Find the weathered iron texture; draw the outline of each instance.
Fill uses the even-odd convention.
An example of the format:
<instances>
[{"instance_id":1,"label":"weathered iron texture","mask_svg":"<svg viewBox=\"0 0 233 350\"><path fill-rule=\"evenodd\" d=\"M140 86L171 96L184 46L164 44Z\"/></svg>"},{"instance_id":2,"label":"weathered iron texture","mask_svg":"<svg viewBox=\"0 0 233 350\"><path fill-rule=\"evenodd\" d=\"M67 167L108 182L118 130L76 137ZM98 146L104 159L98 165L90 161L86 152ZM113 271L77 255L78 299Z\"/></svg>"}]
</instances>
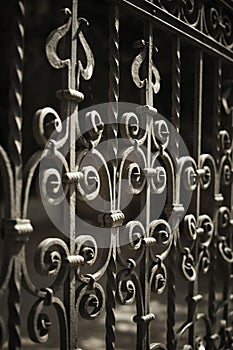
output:
<instances>
[{"instance_id":1,"label":"weathered iron texture","mask_svg":"<svg viewBox=\"0 0 233 350\"><path fill-rule=\"evenodd\" d=\"M80 346L79 327L83 319L93 321L100 313L105 314L104 332L107 350L116 349L116 304L135 304L136 314L130 316L136 324L136 350L174 349L233 349L232 266L233 261L232 240L232 207L233 203L232 180L232 133L233 107L230 102L233 92L232 78L223 79L223 70L233 66L233 3L229 0L210 1L180 0L108 0L109 24L109 67L105 67L109 74L107 125L102 121L101 116L88 112L86 121L90 126L88 134L76 141L83 122L79 117L79 106L85 98L80 81L94 77L95 55L84 31L89 24L79 11L79 4L88 0L72 0L72 7L64 9L65 23L50 33L46 45L46 54L51 67L62 70L64 86L56 93L61 105L60 114L50 107L39 109L34 116L34 136L41 150L32 155L25 166L22 159L23 87L24 67L25 13L24 0L15 0L9 117L9 146L7 151L0 145L0 166L3 183L4 209L1 222L4 248L1 258L0 298L7 294L8 321L0 315L0 346L7 343L10 350L21 349L21 323L22 288L35 297L27 319L29 338L36 343L47 343L51 322L46 312L46 307L55 307L60 331L60 349L78 350ZM51 158L51 168L42 174L41 191L50 205L59 206L66 198L70 206L64 208L66 238L47 237L40 242L34 252L36 269L39 274L51 278L51 284L37 288L32 281L26 259L26 247L29 240L33 240L33 226L28 217L29 196L34 174L45 156ZM140 112L119 114L121 68L120 43L125 39L120 37L121 15L124 11L141 21L143 37L132 41L132 60L127 62L129 75L122 79L131 79L135 89L140 89ZM163 73L159 70L160 48L157 43L160 32L172 42L170 73L170 119L176 133L170 134L166 121L155 119L159 111L155 101L163 87ZM92 202L101 193L106 199L106 206L96 213L84 205L95 225L107 229L109 242L108 247L99 247L93 235L87 231L78 232L76 213L83 210L81 202ZM214 63L211 77L213 93L209 102L212 112L212 152L203 154L204 112L206 102L204 79L207 57L211 57ZM193 115L182 116L182 82L185 51L182 45L188 45L194 58L194 85L186 96L194 102ZM151 299L159 294L166 295L167 321L164 325L165 343L151 341L156 338L156 322L160 322L156 310L151 308ZM188 157L180 154L179 135L182 129L183 118L189 118L193 149ZM121 198L123 192L144 207L143 214L133 221L129 216L129 212L122 209ZM155 217L151 199L162 194L166 186L168 190L164 209L159 218ZM177 286L181 282L186 293L183 297L185 315L181 323L177 321ZM66 36L71 56L60 58L58 46ZM194 192L189 208L184 209L181 187ZM48 144L48 120L62 136ZM108 149L101 154L96 148L102 139L109 140ZM129 163L126 158L131 154L144 160L143 166L136 161ZM122 138L127 140L125 149L119 156L118 141ZM203 287L199 277L206 273L207 286ZM58 173L54 165L62 162L63 174ZM69 151L66 158L61 151L68 142ZM88 150L91 154L88 164L82 165ZM103 164L100 172L95 166L95 159ZM172 143L173 158L169 155L168 142ZM121 246L122 237L128 242L127 246ZM100 0L96 6L103 6Z\"/></svg>"}]
</instances>

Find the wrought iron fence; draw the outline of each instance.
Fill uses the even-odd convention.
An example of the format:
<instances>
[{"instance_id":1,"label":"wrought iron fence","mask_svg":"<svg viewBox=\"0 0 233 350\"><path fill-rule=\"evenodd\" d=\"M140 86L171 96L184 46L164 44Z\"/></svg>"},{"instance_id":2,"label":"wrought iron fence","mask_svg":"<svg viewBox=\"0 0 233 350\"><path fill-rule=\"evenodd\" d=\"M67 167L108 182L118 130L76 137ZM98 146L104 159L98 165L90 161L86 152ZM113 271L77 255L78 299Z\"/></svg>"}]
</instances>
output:
<instances>
[{"instance_id":1,"label":"wrought iron fence","mask_svg":"<svg viewBox=\"0 0 233 350\"><path fill-rule=\"evenodd\" d=\"M60 349L78 349L80 345L80 328L85 319L92 325L100 314L106 317L100 333L105 334L106 349L115 349L117 320L116 304L134 305L135 313L127 316L135 322L135 349L229 349L233 348L232 319L232 122L233 5L231 0L208 1L176 0L124 0L101 2L74 0L64 10L64 23L49 34L46 45L46 55L51 66L62 71L63 77L59 92L55 92L61 104L60 113L49 107L34 111L33 128L36 141L41 148L24 164L22 154L24 140L22 136L24 91L23 87L25 40L25 5L23 0L14 3L14 15L9 113L9 142L6 150L0 145L0 158L2 186L2 247L0 295L3 301L0 324L0 343L3 348L18 349L22 347L21 324L28 323L28 334L32 342L46 344L52 327L48 314L51 308L55 309L59 326ZM28 215L31 188L38 174L41 198L52 222L58 220L61 229L36 243L35 251L30 247L30 259L33 254L38 275L47 276L46 282L38 277L34 284L27 248L28 244L34 240L33 226ZM162 326L167 340L161 341L157 323L163 322L152 300L159 300L159 294L164 296L167 320ZM108 85L108 110L93 106L96 97ZM34 297L26 316L22 319L22 308L29 300L23 290ZM140 106L135 110L128 110L118 102L126 100ZM83 18L82 7L85 14L92 11L92 21L87 32L87 20ZM98 43L92 37L101 25L103 34ZM93 103L84 113L78 111L85 106L85 97ZM103 199L103 207L93 205L98 196ZM180 319L177 300L182 300L182 319ZM184 154L183 139L191 155ZM162 201L163 207L159 216L157 209ZM56 207L56 215L52 218L51 209ZM83 80L90 80L90 86L83 84ZM109 66L105 65L107 58L107 46ZM105 73L110 76L107 85ZM82 218L81 227L76 218Z\"/></svg>"}]
</instances>

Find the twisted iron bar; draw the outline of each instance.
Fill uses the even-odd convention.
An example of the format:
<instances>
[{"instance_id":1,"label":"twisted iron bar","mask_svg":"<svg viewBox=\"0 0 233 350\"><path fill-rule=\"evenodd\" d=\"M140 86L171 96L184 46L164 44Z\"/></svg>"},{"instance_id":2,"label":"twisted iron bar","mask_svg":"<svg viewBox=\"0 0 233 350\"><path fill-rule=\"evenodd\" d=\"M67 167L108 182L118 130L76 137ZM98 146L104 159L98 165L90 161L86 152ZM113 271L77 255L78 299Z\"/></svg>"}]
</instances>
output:
<instances>
[{"instance_id":1,"label":"twisted iron bar","mask_svg":"<svg viewBox=\"0 0 233 350\"><path fill-rule=\"evenodd\" d=\"M173 142L173 152L177 167L179 158L179 138L176 136L179 134L180 126L180 92L181 70L180 47L180 39L176 38L173 43L173 47L172 78L172 123L174 127L176 132L175 132L172 140ZM168 312L167 323L167 344L168 350L174 349L174 342L175 310L176 288L176 278L175 274L176 266L176 241L179 237L175 237L179 234L179 229L175 229L175 234L174 241L171 248L168 259L168 265L167 269L168 273L168 292L167 297L168 301L167 314ZM176 176L176 203L179 204L179 180Z\"/></svg>"},{"instance_id":2,"label":"twisted iron bar","mask_svg":"<svg viewBox=\"0 0 233 350\"><path fill-rule=\"evenodd\" d=\"M108 135L109 139L112 139L112 157L116 162L117 156L117 151L118 143L117 139L118 133L118 127L117 123L118 113L118 107L117 103L119 98L119 81L120 77L119 60L119 7L114 4L110 4L109 7L109 66L109 83L108 98L109 102L108 113L108 120L110 125L108 127Z\"/></svg>"},{"instance_id":3,"label":"twisted iron bar","mask_svg":"<svg viewBox=\"0 0 233 350\"><path fill-rule=\"evenodd\" d=\"M114 312L116 305L115 299L116 295L116 262L115 257L112 253L107 270L107 277L106 298L106 348L107 350L111 350L115 349L115 314Z\"/></svg>"},{"instance_id":4,"label":"twisted iron bar","mask_svg":"<svg viewBox=\"0 0 233 350\"><path fill-rule=\"evenodd\" d=\"M9 349L13 350L17 350L21 348L21 343L20 320L20 309L21 289L20 264L18 263L17 258L15 258L11 275L9 283L8 308L9 315L8 318L9 341Z\"/></svg>"},{"instance_id":5,"label":"twisted iron bar","mask_svg":"<svg viewBox=\"0 0 233 350\"><path fill-rule=\"evenodd\" d=\"M111 139L111 152L110 156L112 160L113 180L114 185L116 185L117 162L118 142L117 138L118 134L118 127L117 123L118 119L118 106L117 104L119 96L119 79L120 75L119 62L119 7L114 4L109 4L109 82L108 98L109 100L108 115L108 120L109 124L107 128L108 138ZM116 240L115 240L118 228L111 229L112 241L112 251L107 271L107 277L106 294L107 298L106 303L106 348L109 350L113 350L115 347L115 313L114 313L116 304L115 300L116 294ZM116 189L113 185L113 201L112 205L116 210Z\"/></svg>"},{"instance_id":6,"label":"twisted iron bar","mask_svg":"<svg viewBox=\"0 0 233 350\"><path fill-rule=\"evenodd\" d=\"M216 283L216 279L217 259L217 255L216 253L217 249L217 245L215 241L216 240L213 240L211 250L210 249L211 255L211 260L212 262L210 272L209 291L209 299L208 312L209 318L213 326L215 324L216 318L216 302L215 293L217 284Z\"/></svg>"},{"instance_id":7,"label":"twisted iron bar","mask_svg":"<svg viewBox=\"0 0 233 350\"><path fill-rule=\"evenodd\" d=\"M222 65L221 60L218 60L215 65L215 78L214 101L214 128L215 136L214 151L213 149L215 155L216 165L219 166L220 158L220 133L219 133L221 125L221 104L222 82ZM210 270L211 271L210 275L209 286L209 298L208 315L213 326L216 320L216 300L215 296L216 284L216 279L217 257L217 245L216 238L214 237L210 248L211 256L211 260L212 262ZM215 210L215 222L217 226L218 207L218 203L216 203ZM216 236L217 232L216 231L215 236Z\"/></svg>"},{"instance_id":8,"label":"twisted iron bar","mask_svg":"<svg viewBox=\"0 0 233 350\"><path fill-rule=\"evenodd\" d=\"M24 0L15 1L15 17L13 25L12 52L11 82L10 91L10 105L9 124L10 128L9 141L9 151L14 168L15 182L15 199L16 215L20 216L21 191L22 187L22 116L23 85L23 73L24 51L24 35L25 31L24 26L24 19L25 15Z\"/></svg>"},{"instance_id":9,"label":"twisted iron bar","mask_svg":"<svg viewBox=\"0 0 233 350\"><path fill-rule=\"evenodd\" d=\"M220 133L219 133L221 126L221 108L222 88L222 69L221 60L217 60L215 67L215 81L214 102L214 119L215 123L214 127L215 133L215 143L216 141L215 148L216 146L215 153L215 157L217 166L219 165L220 159Z\"/></svg>"},{"instance_id":10,"label":"twisted iron bar","mask_svg":"<svg viewBox=\"0 0 233 350\"><path fill-rule=\"evenodd\" d=\"M14 197L13 208L10 209L12 214L15 218L20 218L22 214L21 209L22 183L22 121L23 115L22 111L23 89L23 73L24 51L24 35L25 31L24 26L25 9L23 0L17 0L15 3L15 16L13 21L12 54L11 77L11 82L9 100L10 105L9 122L10 129L9 138L9 150L14 176ZM9 349L21 349L20 324L20 309L21 287L21 259L22 249L17 251L17 255L10 258L13 259L13 267L9 283L8 309ZM14 242L10 242L10 244L14 243L15 247L18 243Z\"/></svg>"},{"instance_id":11,"label":"twisted iron bar","mask_svg":"<svg viewBox=\"0 0 233 350\"><path fill-rule=\"evenodd\" d=\"M168 301L167 314L167 349L170 350L174 349L174 338L175 334L174 330L175 322L175 313L176 309L175 305L176 293L176 279L175 275L176 259L176 248L173 243L168 257L167 278L168 282L167 287L167 297Z\"/></svg>"},{"instance_id":12,"label":"twisted iron bar","mask_svg":"<svg viewBox=\"0 0 233 350\"><path fill-rule=\"evenodd\" d=\"M175 129L176 133L174 133L175 135L179 135L180 125L180 97L181 89L180 85L181 77L181 68L180 47L180 40L181 39L177 38L174 41L173 45L173 49L172 76L172 123ZM173 141L173 154L177 162L179 158L179 138L174 136Z\"/></svg>"}]
</instances>

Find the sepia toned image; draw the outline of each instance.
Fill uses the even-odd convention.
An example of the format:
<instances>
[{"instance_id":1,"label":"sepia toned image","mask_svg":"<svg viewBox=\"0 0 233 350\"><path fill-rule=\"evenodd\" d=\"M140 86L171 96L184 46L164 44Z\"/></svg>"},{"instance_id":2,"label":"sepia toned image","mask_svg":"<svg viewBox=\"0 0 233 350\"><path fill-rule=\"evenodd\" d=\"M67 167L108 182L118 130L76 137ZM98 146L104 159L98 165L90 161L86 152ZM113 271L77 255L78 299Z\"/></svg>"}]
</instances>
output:
<instances>
[{"instance_id":1,"label":"sepia toned image","mask_svg":"<svg viewBox=\"0 0 233 350\"><path fill-rule=\"evenodd\" d=\"M0 14L0 77L0 229L0 349L63 350L233 350L233 169L232 148L233 114L233 0L10 0L3 4Z\"/></svg>"}]
</instances>

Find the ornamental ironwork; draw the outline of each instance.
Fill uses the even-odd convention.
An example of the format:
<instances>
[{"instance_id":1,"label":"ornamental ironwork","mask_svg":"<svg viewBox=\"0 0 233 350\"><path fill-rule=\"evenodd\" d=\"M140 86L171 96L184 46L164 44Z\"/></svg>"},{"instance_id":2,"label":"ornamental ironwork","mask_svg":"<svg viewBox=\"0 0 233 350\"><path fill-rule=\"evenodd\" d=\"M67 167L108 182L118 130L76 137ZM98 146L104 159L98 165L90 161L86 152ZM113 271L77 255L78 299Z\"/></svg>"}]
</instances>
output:
<instances>
[{"instance_id":1,"label":"ornamental ironwork","mask_svg":"<svg viewBox=\"0 0 233 350\"><path fill-rule=\"evenodd\" d=\"M0 146L0 164L2 185L1 240L2 246L0 292L2 304L0 316L0 344L2 348L17 349L23 348L21 325L26 324L31 348L48 345L55 321L59 328L59 348L74 350L87 348L82 341L82 324L88 325L90 334L93 326L101 316L105 318L98 336L105 337L104 347L109 350L118 348L119 304L122 311L126 308L133 314L126 314L135 331L130 349L229 349L233 348L232 311L232 265L233 261L232 240L232 120L233 8L232 1L156 0L119 0L95 3L82 0L72 0L63 11L64 22L48 35L44 51L50 65L61 72L62 82L59 90L55 93L60 103L60 112L51 106L36 110L33 119L33 137L40 148L24 163L23 158L23 110L25 58L25 13L28 3L23 0L16 0L14 4L9 105L9 147ZM34 240L34 224L30 219L30 194L37 181L40 193L36 202L41 204L53 226L53 233L46 232L28 253L27 245ZM105 21L108 12L108 66L103 66L96 77L95 72L101 63L93 47L92 33ZM104 76L108 72L108 97L105 104L84 105L86 96L91 94L84 82L89 81L97 89L104 89ZM91 11L91 5L104 12L91 22L82 16L82 7ZM31 275L31 255L38 279ZM56 318L50 319L50 309L55 309ZM165 309L166 322L163 316L159 304ZM99 44L102 57L107 54ZM25 303L28 308L25 315L23 310ZM129 94L124 95L125 85Z\"/></svg>"}]
</instances>

